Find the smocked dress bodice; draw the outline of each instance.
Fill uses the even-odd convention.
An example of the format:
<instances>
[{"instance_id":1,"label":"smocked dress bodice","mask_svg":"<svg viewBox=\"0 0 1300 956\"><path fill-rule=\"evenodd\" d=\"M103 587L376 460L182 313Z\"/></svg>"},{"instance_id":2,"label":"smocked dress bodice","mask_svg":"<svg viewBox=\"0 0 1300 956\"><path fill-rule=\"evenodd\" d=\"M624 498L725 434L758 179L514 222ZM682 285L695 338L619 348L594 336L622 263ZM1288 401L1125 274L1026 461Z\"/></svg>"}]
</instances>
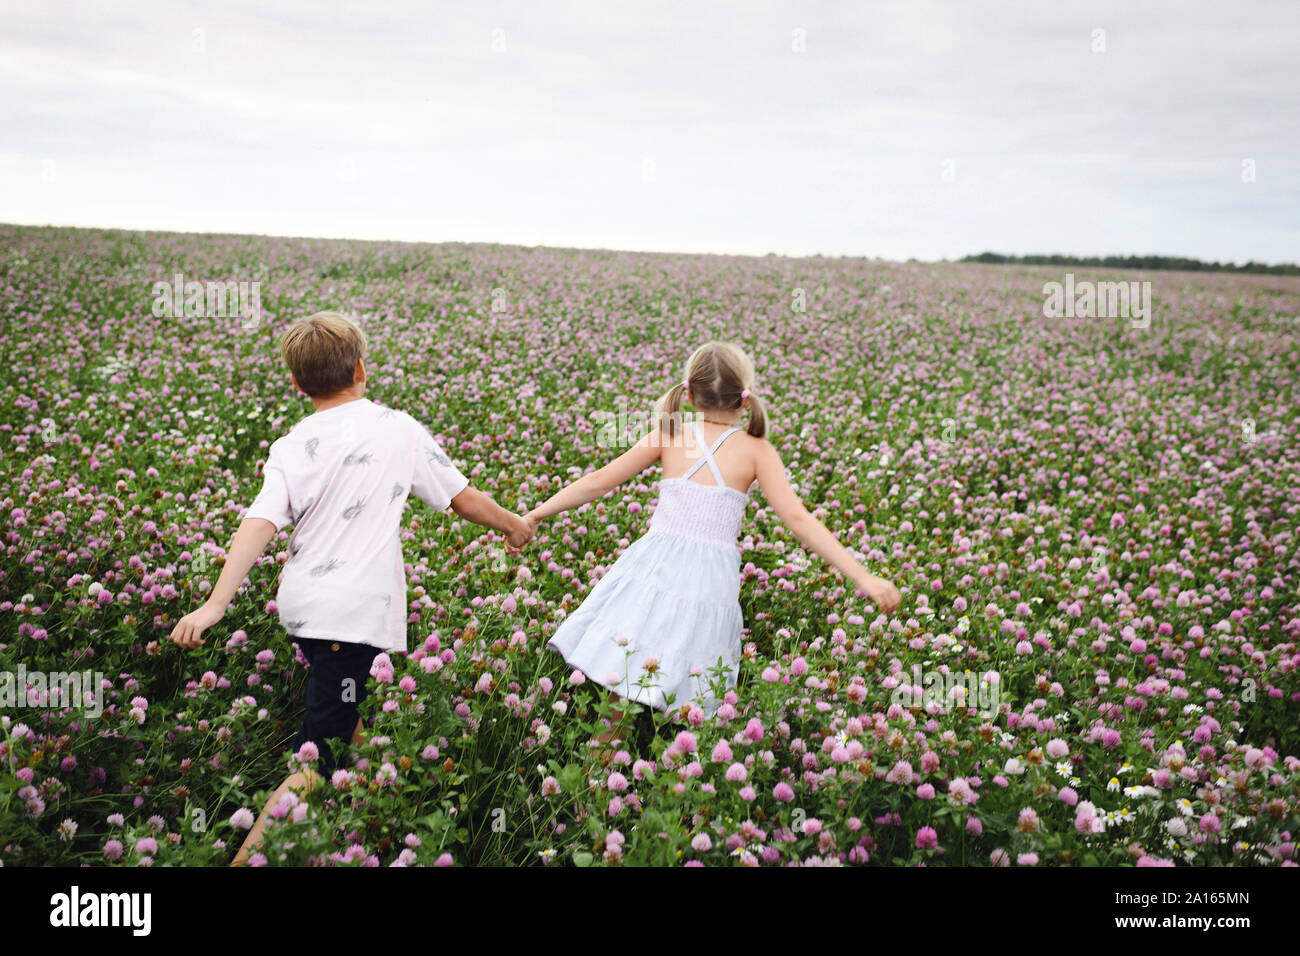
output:
<instances>
[{"instance_id":1,"label":"smocked dress bodice","mask_svg":"<svg viewBox=\"0 0 1300 956\"><path fill-rule=\"evenodd\" d=\"M737 540L748 499L747 494L725 485L705 485L683 477L660 481L659 502L651 518L648 526L651 531L733 547Z\"/></svg>"}]
</instances>

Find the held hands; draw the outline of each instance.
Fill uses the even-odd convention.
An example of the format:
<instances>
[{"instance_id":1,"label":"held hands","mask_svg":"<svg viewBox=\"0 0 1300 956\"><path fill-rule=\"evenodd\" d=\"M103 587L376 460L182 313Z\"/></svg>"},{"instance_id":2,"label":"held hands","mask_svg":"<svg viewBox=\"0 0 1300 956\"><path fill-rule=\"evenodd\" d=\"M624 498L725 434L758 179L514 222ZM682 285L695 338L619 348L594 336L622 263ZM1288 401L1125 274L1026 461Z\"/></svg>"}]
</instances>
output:
<instances>
[{"instance_id":1,"label":"held hands","mask_svg":"<svg viewBox=\"0 0 1300 956\"><path fill-rule=\"evenodd\" d=\"M224 610L206 603L196 610L182 618L175 626L171 634L171 639L181 648L193 648L205 644L201 636L205 630L219 622L224 615Z\"/></svg>"},{"instance_id":2,"label":"held hands","mask_svg":"<svg viewBox=\"0 0 1300 956\"><path fill-rule=\"evenodd\" d=\"M530 512L523 516L518 516L514 527L507 533L506 542L507 553L518 556L535 535L540 520Z\"/></svg>"}]
</instances>

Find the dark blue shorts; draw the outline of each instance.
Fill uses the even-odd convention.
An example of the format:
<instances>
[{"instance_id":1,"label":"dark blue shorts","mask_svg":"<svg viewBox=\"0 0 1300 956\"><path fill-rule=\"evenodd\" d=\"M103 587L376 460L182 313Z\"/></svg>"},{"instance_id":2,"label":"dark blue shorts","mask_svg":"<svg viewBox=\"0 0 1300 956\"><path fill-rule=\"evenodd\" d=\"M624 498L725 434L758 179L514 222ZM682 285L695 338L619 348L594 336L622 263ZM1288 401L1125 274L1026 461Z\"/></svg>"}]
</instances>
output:
<instances>
[{"instance_id":1,"label":"dark blue shorts","mask_svg":"<svg viewBox=\"0 0 1300 956\"><path fill-rule=\"evenodd\" d=\"M370 645L290 636L290 640L298 644L310 667L303 724L292 745L295 754L308 739L317 745L319 756L316 766L317 772L327 776L344 766L344 752L335 753L327 742L331 738L340 738L345 749L353 736L359 716L359 706L366 696L370 668L380 649Z\"/></svg>"}]
</instances>

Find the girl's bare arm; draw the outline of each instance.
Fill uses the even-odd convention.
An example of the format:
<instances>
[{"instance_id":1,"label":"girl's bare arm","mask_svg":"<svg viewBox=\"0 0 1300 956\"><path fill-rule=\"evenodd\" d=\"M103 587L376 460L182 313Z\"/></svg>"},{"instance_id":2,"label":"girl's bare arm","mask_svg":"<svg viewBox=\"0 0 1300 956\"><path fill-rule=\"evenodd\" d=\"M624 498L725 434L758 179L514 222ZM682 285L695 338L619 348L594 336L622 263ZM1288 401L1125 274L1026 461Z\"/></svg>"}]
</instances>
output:
<instances>
[{"instance_id":1,"label":"girl's bare arm","mask_svg":"<svg viewBox=\"0 0 1300 956\"><path fill-rule=\"evenodd\" d=\"M524 518L535 524L540 520L572 509L600 498L652 465L660 458L659 430L655 429L645 436L626 452L605 466L578 479L555 494L545 502L532 510Z\"/></svg>"},{"instance_id":2,"label":"girl's bare arm","mask_svg":"<svg viewBox=\"0 0 1300 956\"><path fill-rule=\"evenodd\" d=\"M801 542L837 569L876 604L880 610L889 613L897 608L900 598L897 590L891 583L871 574L862 567L823 524L810 514L790 485L778 452L767 440L759 442L756 460L756 475L764 495L782 521Z\"/></svg>"}]
</instances>

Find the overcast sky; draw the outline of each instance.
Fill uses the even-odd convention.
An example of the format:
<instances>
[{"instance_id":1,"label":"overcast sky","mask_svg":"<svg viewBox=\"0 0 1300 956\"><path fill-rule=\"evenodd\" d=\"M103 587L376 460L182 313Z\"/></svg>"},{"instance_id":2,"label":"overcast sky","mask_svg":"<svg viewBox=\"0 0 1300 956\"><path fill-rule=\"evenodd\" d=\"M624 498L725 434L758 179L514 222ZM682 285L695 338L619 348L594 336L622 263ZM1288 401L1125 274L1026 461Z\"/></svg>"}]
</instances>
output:
<instances>
[{"instance_id":1,"label":"overcast sky","mask_svg":"<svg viewBox=\"0 0 1300 956\"><path fill-rule=\"evenodd\" d=\"M242 2L5 0L0 35L0 221L176 230L709 252L855 255L932 259L976 252L1159 253L1235 260L1300 261L1300 2L1188 2L733 2L626 3L483 0L476 2ZM1254 182L1242 181L1245 161L1253 161Z\"/></svg>"}]
</instances>

